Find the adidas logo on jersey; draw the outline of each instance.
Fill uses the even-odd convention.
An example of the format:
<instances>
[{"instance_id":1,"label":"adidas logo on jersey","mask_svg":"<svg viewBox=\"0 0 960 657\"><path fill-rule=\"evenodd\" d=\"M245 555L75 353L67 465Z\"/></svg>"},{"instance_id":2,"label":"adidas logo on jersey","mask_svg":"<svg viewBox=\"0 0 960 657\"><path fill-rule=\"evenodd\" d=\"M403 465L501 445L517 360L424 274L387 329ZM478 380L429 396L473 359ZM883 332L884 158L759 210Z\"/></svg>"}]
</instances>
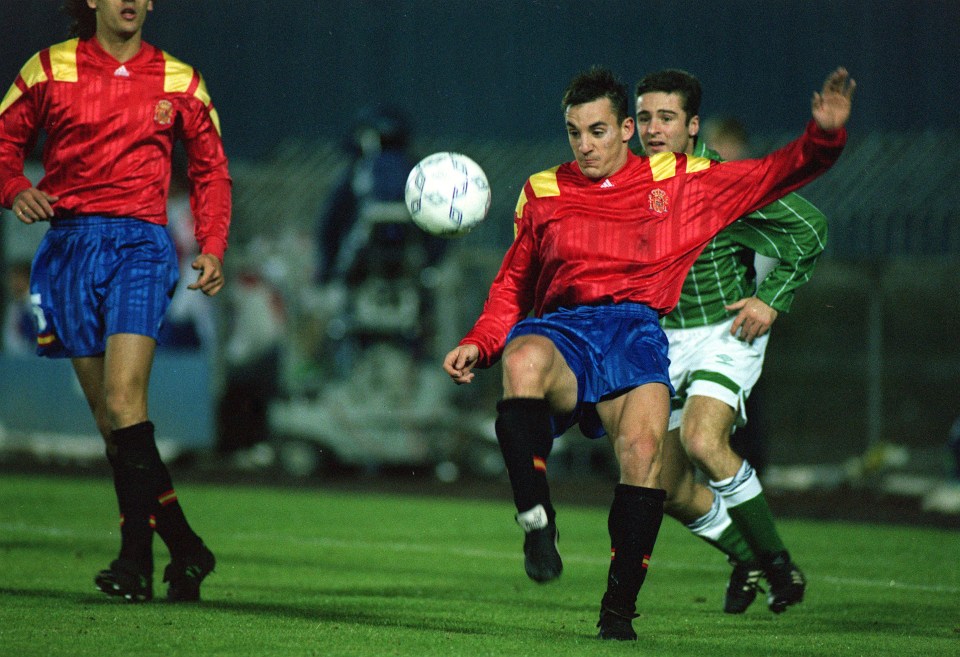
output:
<instances>
[{"instance_id":1,"label":"adidas logo on jersey","mask_svg":"<svg viewBox=\"0 0 960 657\"><path fill-rule=\"evenodd\" d=\"M114 75L116 77L130 77L130 72L126 69L125 65L121 64L121 66L115 70Z\"/></svg>"},{"instance_id":2,"label":"adidas logo on jersey","mask_svg":"<svg viewBox=\"0 0 960 657\"><path fill-rule=\"evenodd\" d=\"M600 188L604 189L609 188L613 188L614 186L612 182L608 179L606 179L600 186Z\"/></svg>"}]
</instances>

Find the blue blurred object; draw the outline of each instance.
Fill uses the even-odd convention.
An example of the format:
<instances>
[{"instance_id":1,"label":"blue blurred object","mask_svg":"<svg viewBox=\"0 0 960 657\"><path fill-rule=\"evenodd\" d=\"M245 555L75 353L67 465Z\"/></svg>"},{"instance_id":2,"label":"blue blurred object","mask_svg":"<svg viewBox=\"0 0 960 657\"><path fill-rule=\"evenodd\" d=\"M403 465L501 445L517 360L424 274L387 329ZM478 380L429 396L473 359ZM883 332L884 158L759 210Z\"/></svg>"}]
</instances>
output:
<instances>
[{"instance_id":1,"label":"blue blurred object","mask_svg":"<svg viewBox=\"0 0 960 657\"><path fill-rule=\"evenodd\" d=\"M87 438L102 442L84 396L68 359L49 359L31 355L0 354L0 423L1 433L14 434L29 441L31 436L55 436L67 451L70 447L69 442ZM158 352L153 363L148 401L152 419L159 428L158 441L169 441L182 450L207 449L213 445L213 405L211 387L211 368L209 357L199 352Z\"/></svg>"}]
</instances>

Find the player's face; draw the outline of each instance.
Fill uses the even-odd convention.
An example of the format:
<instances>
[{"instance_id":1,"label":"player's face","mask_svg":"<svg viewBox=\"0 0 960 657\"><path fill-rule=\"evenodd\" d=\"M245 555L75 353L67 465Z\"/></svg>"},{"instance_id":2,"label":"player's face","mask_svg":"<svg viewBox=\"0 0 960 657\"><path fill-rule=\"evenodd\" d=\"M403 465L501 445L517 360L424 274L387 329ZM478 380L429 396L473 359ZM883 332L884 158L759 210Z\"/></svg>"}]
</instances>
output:
<instances>
[{"instance_id":1,"label":"player's face","mask_svg":"<svg viewBox=\"0 0 960 657\"><path fill-rule=\"evenodd\" d=\"M568 106L566 112L566 124L569 142L581 172L590 179L598 180L613 174L626 164L628 153L628 143L634 132L633 119L628 117L620 125L610 99L601 98L590 102L577 105Z\"/></svg>"},{"instance_id":2,"label":"player's face","mask_svg":"<svg viewBox=\"0 0 960 657\"><path fill-rule=\"evenodd\" d=\"M87 5L92 9L96 10L98 35L104 33L113 36L131 36L139 33L146 19L147 13L153 9L153 0L87 0Z\"/></svg>"},{"instance_id":3,"label":"player's face","mask_svg":"<svg viewBox=\"0 0 960 657\"><path fill-rule=\"evenodd\" d=\"M649 92L638 96L636 103L636 122L641 144L646 154L651 155L662 152L678 152L693 153L694 139L699 130L699 116L688 117L682 106L682 97L675 93Z\"/></svg>"}]
</instances>

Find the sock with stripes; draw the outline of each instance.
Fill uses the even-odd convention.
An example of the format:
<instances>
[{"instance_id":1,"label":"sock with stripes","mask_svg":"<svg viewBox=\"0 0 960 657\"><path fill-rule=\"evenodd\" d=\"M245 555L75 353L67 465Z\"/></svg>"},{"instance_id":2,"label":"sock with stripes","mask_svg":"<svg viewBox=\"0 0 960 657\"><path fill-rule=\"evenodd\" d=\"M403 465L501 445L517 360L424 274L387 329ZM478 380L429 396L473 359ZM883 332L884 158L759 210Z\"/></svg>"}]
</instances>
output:
<instances>
[{"instance_id":1,"label":"sock with stripes","mask_svg":"<svg viewBox=\"0 0 960 657\"><path fill-rule=\"evenodd\" d=\"M523 513L538 505L543 505L549 521L554 520L555 512L550 501L550 495L546 472L546 462L553 444L552 422L549 404L545 399L533 398L513 398L503 400L497 404L498 414L495 425L496 433L511 484L517 511Z\"/></svg>"},{"instance_id":2,"label":"sock with stripes","mask_svg":"<svg viewBox=\"0 0 960 657\"><path fill-rule=\"evenodd\" d=\"M732 521L749 545L754 554L761 559L782 552L786 549L777 531L772 513L764 495L761 483L754 470L746 460L733 477L720 481L710 481L709 485L723 498Z\"/></svg>"},{"instance_id":3,"label":"sock with stripes","mask_svg":"<svg viewBox=\"0 0 960 657\"><path fill-rule=\"evenodd\" d=\"M611 559L608 575L607 589L602 601L602 608L625 618L635 618L636 599L646 576L649 563L663 517L666 490L617 484L608 519L608 528L611 539Z\"/></svg>"},{"instance_id":4,"label":"sock with stripes","mask_svg":"<svg viewBox=\"0 0 960 657\"><path fill-rule=\"evenodd\" d=\"M731 518L722 497L714 491L713 505L707 514L686 525L692 533L727 555L730 560L736 563L744 563L754 560L754 555L748 543Z\"/></svg>"},{"instance_id":5,"label":"sock with stripes","mask_svg":"<svg viewBox=\"0 0 960 657\"><path fill-rule=\"evenodd\" d=\"M158 534L167 546L172 556L190 556L199 551L201 540L191 528L179 503L169 472L161 458L155 442L154 426L149 420L114 432L114 441L118 447L117 458L121 462L126 489L125 495L137 509L146 509L148 521L152 520Z\"/></svg>"}]
</instances>

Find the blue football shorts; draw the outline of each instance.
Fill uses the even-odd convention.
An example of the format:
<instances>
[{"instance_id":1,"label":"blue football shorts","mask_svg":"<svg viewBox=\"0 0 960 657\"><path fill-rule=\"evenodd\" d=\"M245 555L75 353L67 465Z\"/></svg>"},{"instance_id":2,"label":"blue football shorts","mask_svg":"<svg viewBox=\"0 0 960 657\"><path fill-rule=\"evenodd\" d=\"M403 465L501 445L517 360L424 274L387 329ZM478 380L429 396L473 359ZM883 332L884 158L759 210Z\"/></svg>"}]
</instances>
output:
<instances>
[{"instance_id":1,"label":"blue football shorts","mask_svg":"<svg viewBox=\"0 0 960 657\"><path fill-rule=\"evenodd\" d=\"M156 339L179 278L178 263L173 243L164 227L137 219L92 216L53 220L34 257L31 274L31 297L38 323L38 355L54 358L67 358L97 356L105 353L107 336L119 333L140 334Z\"/></svg>"},{"instance_id":2,"label":"blue football shorts","mask_svg":"<svg viewBox=\"0 0 960 657\"><path fill-rule=\"evenodd\" d=\"M562 308L538 318L527 318L517 323L508 335L507 342L519 336L532 334L544 336L553 342L575 375L578 383L576 408L568 415L553 417L553 434L558 437L575 424L579 424L584 436L593 439L601 437L606 433L596 412L596 403L616 397L646 383L662 383L674 394L669 375L668 342L659 324L658 314L647 306L635 303L623 303L614 305Z\"/></svg>"}]
</instances>

